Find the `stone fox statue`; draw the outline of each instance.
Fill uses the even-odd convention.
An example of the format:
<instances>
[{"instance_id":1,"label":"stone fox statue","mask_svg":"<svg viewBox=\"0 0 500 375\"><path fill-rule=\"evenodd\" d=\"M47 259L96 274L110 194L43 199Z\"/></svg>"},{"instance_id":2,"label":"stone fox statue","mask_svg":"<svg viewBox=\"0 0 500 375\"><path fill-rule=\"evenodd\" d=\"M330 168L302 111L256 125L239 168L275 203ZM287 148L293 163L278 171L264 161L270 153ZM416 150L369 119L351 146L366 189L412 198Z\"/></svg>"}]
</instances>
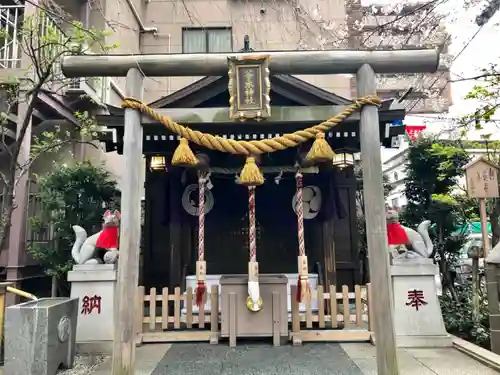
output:
<instances>
[{"instance_id":1,"label":"stone fox statue","mask_svg":"<svg viewBox=\"0 0 500 375\"><path fill-rule=\"evenodd\" d=\"M77 264L97 264L102 263L100 259L96 258L96 248L100 248L108 250L104 256L105 263L115 263L118 258L118 236L120 217L120 212L115 210L113 214L108 210L103 215L104 222L102 231L88 237L85 229L77 225L72 226L76 236L76 240L72 248L71 253L73 258Z\"/></svg>"},{"instance_id":2,"label":"stone fox statue","mask_svg":"<svg viewBox=\"0 0 500 375\"><path fill-rule=\"evenodd\" d=\"M433 249L433 244L428 233L428 229L431 223L428 219L419 224L416 231L412 229L399 224L399 217L397 212L390 209L387 213L387 224L388 240L390 248L402 245L406 248L402 256L406 258L417 258L419 257L428 258L432 255Z\"/></svg>"}]
</instances>

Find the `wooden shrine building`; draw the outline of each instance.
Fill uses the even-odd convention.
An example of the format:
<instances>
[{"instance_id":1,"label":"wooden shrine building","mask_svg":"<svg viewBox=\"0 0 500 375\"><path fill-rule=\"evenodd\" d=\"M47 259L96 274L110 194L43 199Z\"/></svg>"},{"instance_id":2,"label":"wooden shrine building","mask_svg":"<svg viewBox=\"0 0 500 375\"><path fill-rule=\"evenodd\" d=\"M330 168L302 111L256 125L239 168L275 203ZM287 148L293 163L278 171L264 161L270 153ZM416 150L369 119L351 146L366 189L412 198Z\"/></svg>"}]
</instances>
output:
<instances>
[{"instance_id":1,"label":"wooden shrine building","mask_svg":"<svg viewBox=\"0 0 500 375\"><path fill-rule=\"evenodd\" d=\"M197 193L197 176L195 170L168 165L180 141L161 124L143 115L143 152L146 159L145 200L140 278L139 284L147 287L185 287L186 276L195 274L198 220L196 215ZM229 138L249 140L268 138L317 124L341 111L351 101L288 75L273 75L270 79L271 116L261 121L230 119L228 77L206 77L168 96L149 104L155 110L190 128ZM304 186L314 186L313 195L320 191L321 198L319 207L310 206L309 219L305 220L305 237L310 272L319 273L319 282L325 285L352 285L360 282L360 269L355 195L357 184L352 167L340 169L329 164L311 168L311 173L304 173ZM245 161L244 157L209 150L190 144L195 153L200 152L208 156L211 170L210 178L212 199L206 197L205 240L205 259L207 263L207 274L247 273L248 251L248 193L246 188L236 183L235 179ZM261 273L295 273L297 269L297 221L292 202L295 192L294 166L309 149L312 141L298 147L263 155L260 164L266 182L256 189L257 253ZM359 112L326 133L326 138L334 150L352 154L360 151L359 128ZM389 148L393 137L404 133L404 126L390 126L395 120L403 120L405 113L404 109L391 109L392 100L387 100L379 107L380 143ZM103 136L107 151L123 151L124 109L109 107L109 115L97 116L100 124L116 130L116 137ZM158 167L158 160L165 160L167 165Z\"/></svg>"}]
</instances>

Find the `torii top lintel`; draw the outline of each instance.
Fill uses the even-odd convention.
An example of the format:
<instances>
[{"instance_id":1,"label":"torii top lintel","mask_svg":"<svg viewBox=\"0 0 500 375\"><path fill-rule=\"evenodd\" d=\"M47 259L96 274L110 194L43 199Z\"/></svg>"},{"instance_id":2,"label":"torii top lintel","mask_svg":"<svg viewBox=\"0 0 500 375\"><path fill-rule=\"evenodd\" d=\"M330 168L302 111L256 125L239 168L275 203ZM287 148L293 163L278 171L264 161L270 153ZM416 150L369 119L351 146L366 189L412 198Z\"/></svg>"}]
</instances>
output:
<instances>
[{"instance_id":1,"label":"torii top lintel","mask_svg":"<svg viewBox=\"0 0 500 375\"><path fill-rule=\"evenodd\" d=\"M354 74L365 64L369 64L375 73L432 73L438 69L439 61L439 52L433 49L412 49L410 50L334 50L312 51L282 51L223 54L152 54L130 55L83 55L65 56L62 60L62 70L66 77L85 77L126 76L129 69L138 68L148 77L181 76L222 76L227 74L227 61L229 56L237 56L242 58L246 56L269 55L269 68L272 74Z\"/></svg>"}]
</instances>

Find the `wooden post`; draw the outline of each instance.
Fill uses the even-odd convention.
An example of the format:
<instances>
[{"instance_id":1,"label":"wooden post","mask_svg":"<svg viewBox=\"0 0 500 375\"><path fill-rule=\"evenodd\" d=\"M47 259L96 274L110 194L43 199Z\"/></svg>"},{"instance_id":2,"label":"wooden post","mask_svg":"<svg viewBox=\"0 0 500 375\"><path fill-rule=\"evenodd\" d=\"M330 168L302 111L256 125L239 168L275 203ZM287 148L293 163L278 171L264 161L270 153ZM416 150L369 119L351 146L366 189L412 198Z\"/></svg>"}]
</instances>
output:
<instances>
[{"instance_id":1,"label":"wooden post","mask_svg":"<svg viewBox=\"0 0 500 375\"><path fill-rule=\"evenodd\" d=\"M136 310L131 302L131 298L137 295L140 241L140 230L141 172L143 134L140 113L132 109L125 109L124 147L123 151L125 168L123 172L121 209L122 215L120 234L117 291L117 306L115 318L112 371L112 375L133 375L135 363ZM126 78L126 96L142 99L143 83L143 75L137 68L133 68L128 71Z\"/></svg>"},{"instance_id":2,"label":"wooden post","mask_svg":"<svg viewBox=\"0 0 500 375\"><path fill-rule=\"evenodd\" d=\"M490 250L490 244L488 232L488 225L486 206L486 202L485 198L479 198L478 201L479 201L480 221L483 245L482 249L483 253L481 255L481 248L473 249L472 260L472 315L475 319L479 314L480 307L479 294L480 287L479 268L479 258L481 257L486 258Z\"/></svg>"},{"instance_id":3,"label":"wooden post","mask_svg":"<svg viewBox=\"0 0 500 375\"><path fill-rule=\"evenodd\" d=\"M370 255L370 269L373 299L378 302L373 304L373 315L369 318L373 324L376 341L376 351L378 374L389 375L399 375L393 319L393 301L392 284L390 271L385 209L382 178L379 125L378 109L374 106L364 106L361 111L360 124L361 157L362 162L366 227L368 251ZM376 86L375 73L369 65L365 64L357 71L357 86L358 96L376 94Z\"/></svg>"},{"instance_id":4,"label":"wooden post","mask_svg":"<svg viewBox=\"0 0 500 375\"><path fill-rule=\"evenodd\" d=\"M490 245L488 229L488 221L486 207L486 202L485 198L479 198L480 221L481 225L481 229L483 244L483 252L484 252L483 256L486 260L486 258L488 254L491 249Z\"/></svg>"}]
</instances>

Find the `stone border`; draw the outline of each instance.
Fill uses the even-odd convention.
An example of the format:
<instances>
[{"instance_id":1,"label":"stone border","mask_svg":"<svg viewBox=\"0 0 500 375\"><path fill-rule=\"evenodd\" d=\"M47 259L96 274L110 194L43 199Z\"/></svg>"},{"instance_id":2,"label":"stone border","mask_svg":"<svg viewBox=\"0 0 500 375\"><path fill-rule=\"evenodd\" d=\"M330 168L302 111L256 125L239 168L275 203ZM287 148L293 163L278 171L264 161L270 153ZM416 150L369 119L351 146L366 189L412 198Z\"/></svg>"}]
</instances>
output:
<instances>
[{"instance_id":1,"label":"stone border","mask_svg":"<svg viewBox=\"0 0 500 375\"><path fill-rule=\"evenodd\" d=\"M453 339L453 347L461 352L483 364L497 371L500 371L500 356L492 352L487 350L467 341L452 335Z\"/></svg>"}]
</instances>

